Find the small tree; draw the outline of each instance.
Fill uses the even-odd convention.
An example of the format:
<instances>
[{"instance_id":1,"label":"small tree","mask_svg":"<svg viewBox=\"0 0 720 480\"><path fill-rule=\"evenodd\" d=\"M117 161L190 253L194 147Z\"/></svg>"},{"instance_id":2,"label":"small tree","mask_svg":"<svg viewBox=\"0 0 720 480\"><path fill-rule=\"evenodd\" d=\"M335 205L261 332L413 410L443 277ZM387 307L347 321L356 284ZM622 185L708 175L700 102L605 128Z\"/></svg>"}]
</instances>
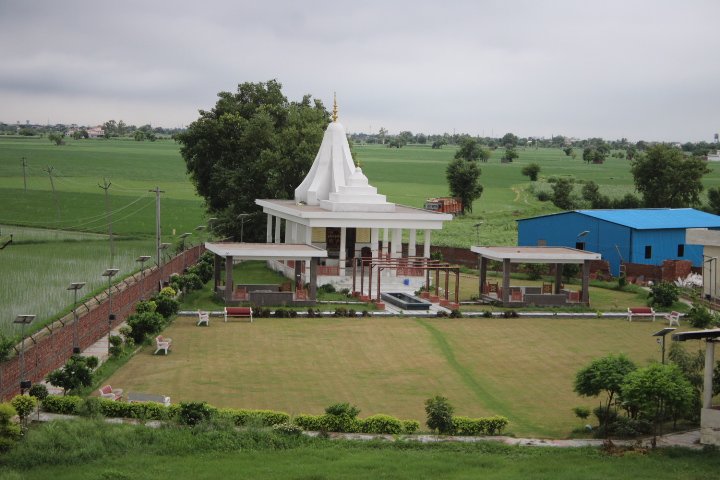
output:
<instances>
[{"instance_id":1,"label":"small tree","mask_svg":"<svg viewBox=\"0 0 720 480\"><path fill-rule=\"evenodd\" d=\"M62 134L53 132L53 133L48 134L48 138L51 142L55 143L56 146L64 145L63 135Z\"/></svg>"},{"instance_id":2,"label":"small tree","mask_svg":"<svg viewBox=\"0 0 720 480\"><path fill-rule=\"evenodd\" d=\"M636 369L635 364L623 354L616 355L612 355L593 360L589 365L577 372L574 384L574 391L580 395L590 397L595 397L605 393L605 406L603 410L604 414L602 418L602 423L607 432L607 425L610 414L610 408L620 391L625 377L628 373Z\"/></svg>"},{"instance_id":3,"label":"small tree","mask_svg":"<svg viewBox=\"0 0 720 480\"><path fill-rule=\"evenodd\" d=\"M161 314L156 312L157 304L153 301L141 301L136 304L136 313L127 317L127 323L131 330L131 336L136 344L142 343L147 335L151 335L160 332L164 324L164 320Z\"/></svg>"},{"instance_id":4,"label":"small tree","mask_svg":"<svg viewBox=\"0 0 720 480\"><path fill-rule=\"evenodd\" d=\"M47 375L46 380L50 384L63 389L63 396L70 390L84 386L89 386L92 382L92 364L97 365L97 357L83 357L79 355L73 355L62 368L56 370L51 372Z\"/></svg>"},{"instance_id":5,"label":"small tree","mask_svg":"<svg viewBox=\"0 0 720 480\"><path fill-rule=\"evenodd\" d=\"M564 178L560 178L552 186L553 191L552 200L553 204L562 209L567 210L572 210L576 206L572 195L573 191L573 185L569 179Z\"/></svg>"},{"instance_id":6,"label":"small tree","mask_svg":"<svg viewBox=\"0 0 720 480\"><path fill-rule=\"evenodd\" d=\"M505 162L513 162L513 160L519 157L519 155L515 149L514 147L506 146L502 159Z\"/></svg>"},{"instance_id":7,"label":"small tree","mask_svg":"<svg viewBox=\"0 0 720 480\"><path fill-rule=\"evenodd\" d=\"M522 174L529 177L531 181L537 181L541 166L535 163L531 163L522 169Z\"/></svg>"},{"instance_id":8,"label":"small tree","mask_svg":"<svg viewBox=\"0 0 720 480\"><path fill-rule=\"evenodd\" d=\"M677 301L679 297L679 289L674 283L666 282L659 282L651 287L651 291L648 295L652 305L657 305L661 307L671 307L673 303Z\"/></svg>"},{"instance_id":9,"label":"small tree","mask_svg":"<svg viewBox=\"0 0 720 480\"><path fill-rule=\"evenodd\" d=\"M460 198L462 202L463 215L467 211L472 212L472 202L482 195L483 187L479 182L481 170L476 161L469 161L461 159L454 159L448 166L446 172L446 177L448 181L450 191L452 196Z\"/></svg>"},{"instance_id":10,"label":"small tree","mask_svg":"<svg viewBox=\"0 0 720 480\"><path fill-rule=\"evenodd\" d=\"M0 406L0 452L5 452L9 450L16 441L20 439L22 433L19 425L15 424L12 419L17 413L13 407L13 406L8 403L2 403Z\"/></svg>"},{"instance_id":11,"label":"small tree","mask_svg":"<svg viewBox=\"0 0 720 480\"><path fill-rule=\"evenodd\" d=\"M451 406L447 398L438 395L425 401L425 410L427 415L427 419L426 423L429 428L433 430L437 430L440 434L450 434L453 430L453 425L452 418L454 411L454 407Z\"/></svg>"},{"instance_id":12,"label":"small tree","mask_svg":"<svg viewBox=\"0 0 720 480\"><path fill-rule=\"evenodd\" d=\"M24 395L17 395L11 400L11 404L16 411L20 419L23 430L27 428L27 420L29 416L33 411L37 405L37 400L35 397Z\"/></svg>"}]
</instances>

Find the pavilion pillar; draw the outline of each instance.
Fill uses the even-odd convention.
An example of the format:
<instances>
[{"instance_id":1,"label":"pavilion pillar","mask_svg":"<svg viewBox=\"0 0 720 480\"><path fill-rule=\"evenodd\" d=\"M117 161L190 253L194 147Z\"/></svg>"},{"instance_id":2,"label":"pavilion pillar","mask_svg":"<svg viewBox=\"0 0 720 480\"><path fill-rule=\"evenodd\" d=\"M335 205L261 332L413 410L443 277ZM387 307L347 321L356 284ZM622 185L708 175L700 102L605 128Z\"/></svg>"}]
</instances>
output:
<instances>
[{"instance_id":1,"label":"pavilion pillar","mask_svg":"<svg viewBox=\"0 0 720 480\"><path fill-rule=\"evenodd\" d=\"M290 222L290 241L285 243L291 243L295 244L298 243L298 224L295 222Z\"/></svg>"},{"instance_id":2,"label":"pavilion pillar","mask_svg":"<svg viewBox=\"0 0 720 480\"><path fill-rule=\"evenodd\" d=\"M431 229L425 229L424 232L424 258L430 258L431 233Z\"/></svg>"},{"instance_id":3,"label":"pavilion pillar","mask_svg":"<svg viewBox=\"0 0 720 480\"><path fill-rule=\"evenodd\" d=\"M294 265L295 265L294 269L295 281L295 291L300 290L301 290L303 286L302 279L302 265L303 261L299 260L296 260Z\"/></svg>"},{"instance_id":4,"label":"pavilion pillar","mask_svg":"<svg viewBox=\"0 0 720 480\"><path fill-rule=\"evenodd\" d=\"M345 276L346 254L346 227L341 227L340 232L340 236L339 259L339 276Z\"/></svg>"},{"instance_id":5,"label":"pavilion pillar","mask_svg":"<svg viewBox=\"0 0 720 480\"><path fill-rule=\"evenodd\" d=\"M555 282L554 291L555 295L560 293L560 288L562 281L562 272L563 264L555 264Z\"/></svg>"},{"instance_id":6,"label":"pavilion pillar","mask_svg":"<svg viewBox=\"0 0 720 480\"><path fill-rule=\"evenodd\" d=\"M379 228L371 228L371 255L373 259L378 258L379 242Z\"/></svg>"},{"instance_id":7,"label":"pavilion pillar","mask_svg":"<svg viewBox=\"0 0 720 480\"><path fill-rule=\"evenodd\" d=\"M585 305L589 305L589 288L590 266L590 261L586 260L583 264L582 273L582 289L581 302Z\"/></svg>"},{"instance_id":8,"label":"pavilion pillar","mask_svg":"<svg viewBox=\"0 0 720 480\"><path fill-rule=\"evenodd\" d=\"M391 258L397 258L401 257L402 247L402 230L399 228L394 228L392 231L392 247Z\"/></svg>"},{"instance_id":9,"label":"pavilion pillar","mask_svg":"<svg viewBox=\"0 0 720 480\"><path fill-rule=\"evenodd\" d=\"M312 243L312 227L305 224L303 233L304 243L310 246ZM305 267L306 275L311 271L311 266L312 262L308 259L305 263Z\"/></svg>"},{"instance_id":10,"label":"pavilion pillar","mask_svg":"<svg viewBox=\"0 0 720 480\"><path fill-rule=\"evenodd\" d=\"M222 259L223 258L216 254L214 256L214 284L215 288L214 291L217 292L217 289L220 284L221 280Z\"/></svg>"},{"instance_id":11,"label":"pavilion pillar","mask_svg":"<svg viewBox=\"0 0 720 480\"><path fill-rule=\"evenodd\" d=\"M408 255L408 257L415 257L416 255L416 233L417 233L416 229L410 229L409 232Z\"/></svg>"},{"instance_id":12,"label":"pavilion pillar","mask_svg":"<svg viewBox=\"0 0 720 480\"><path fill-rule=\"evenodd\" d=\"M269 214L267 216L266 237L266 243L272 243L272 238L273 216Z\"/></svg>"},{"instance_id":13,"label":"pavilion pillar","mask_svg":"<svg viewBox=\"0 0 720 480\"><path fill-rule=\"evenodd\" d=\"M478 258L479 264L479 285L478 298L481 298L483 294L483 290L485 283L486 285L488 259L480 254Z\"/></svg>"},{"instance_id":14,"label":"pavilion pillar","mask_svg":"<svg viewBox=\"0 0 720 480\"><path fill-rule=\"evenodd\" d=\"M229 255L225 257L226 280L225 283L225 303L228 304L232 301L232 297L234 288L233 279L233 256Z\"/></svg>"},{"instance_id":15,"label":"pavilion pillar","mask_svg":"<svg viewBox=\"0 0 720 480\"><path fill-rule=\"evenodd\" d=\"M279 242L280 244L281 228L281 224L282 220L280 217L276 217L275 220L275 226L274 243L278 244Z\"/></svg>"},{"instance_id":16,"label":"pavilion pillar","mask_svg":"<svg viewBox=\"0 0 720 480\"><path fill-rule=\"evenodd\" d=\"M310 259L310 265L309 270L310 274L309 283L309 300L316 301L317 299L317 274L318 258L314 257Z\"/></svg>"},{"instance_id":17,"label":"pavilion pillar","mask_svg":"<svg viewBox=\"0 0 720 480\"><path fill-rule=\"evenodd\" d=\"M502 299L504 306L509 302L510 278L511 263L509 259L505 258L507 259L503 259L503 284Z\"/></svg>"}]
</instances>

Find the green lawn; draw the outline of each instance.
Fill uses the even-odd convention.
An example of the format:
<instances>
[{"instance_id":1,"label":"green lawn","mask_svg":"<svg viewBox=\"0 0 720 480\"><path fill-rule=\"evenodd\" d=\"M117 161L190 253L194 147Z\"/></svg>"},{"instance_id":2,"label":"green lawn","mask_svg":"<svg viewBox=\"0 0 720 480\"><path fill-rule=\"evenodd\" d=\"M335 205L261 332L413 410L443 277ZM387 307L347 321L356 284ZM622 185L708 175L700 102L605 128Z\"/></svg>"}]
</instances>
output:
<instances>
[{"instance_id":1,"label":"green lawn","mask_svg":"<svg viewBox=\"0 0 720 480\"><path fill-rule=\"evenodd\" d=\"M459 415L476 416L503 414L510 419L509 431L519 435L565 437L580 424L571 411L575 405L596 406L596 400L580 398L571 391L575 372L590 360L608 353L624 352L641 365L659 357L658 346L651 334L663 326L659 323L601 319L447 319L383 318L257 319L253 324L236 320L226 323L214 316L208 328L195 326L195 317L179 317L163 334L173 339L173 352L168 356L153 356L154 347L146 346L107 381L113 386L130 391L169 394L173 402L203 400L217 406L282 410L292 414L321 413L326 405L347 400L359 406L363 416L384 413L403 418L424 420L424 400L438 393L449 397Z\"/></svg>"}]
</instances>

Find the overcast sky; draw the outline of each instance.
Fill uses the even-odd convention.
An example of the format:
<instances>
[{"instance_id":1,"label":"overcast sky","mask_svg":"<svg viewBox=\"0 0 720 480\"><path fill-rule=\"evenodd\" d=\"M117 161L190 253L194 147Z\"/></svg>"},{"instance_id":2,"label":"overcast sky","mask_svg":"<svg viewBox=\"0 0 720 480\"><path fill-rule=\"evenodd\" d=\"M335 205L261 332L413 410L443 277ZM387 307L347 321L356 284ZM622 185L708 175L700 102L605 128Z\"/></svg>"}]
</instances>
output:
<instances>
[{"instance_id":1,"label":"overcast sky","mask_svg":"<svg viewBox=\"0 0 720 480\"><path fill-rule=\"evenodd\" d=\"M720 127L720 1L582 1L437 1L407 0L263 1L55 1L0 0L0 122L99 124L109 119L167 127L186 126L198 117L198 110L213 107L218 91L234 91L238 83L278 78L291 101L309 93L331 106L333 92L337 92L341 121L349 132L366 132L384 127L394 134L402 130L430 133L459 132L498 137L509 131L524 136L626 137L632 140L710 141Z\"/></svg>"}]
</instances>

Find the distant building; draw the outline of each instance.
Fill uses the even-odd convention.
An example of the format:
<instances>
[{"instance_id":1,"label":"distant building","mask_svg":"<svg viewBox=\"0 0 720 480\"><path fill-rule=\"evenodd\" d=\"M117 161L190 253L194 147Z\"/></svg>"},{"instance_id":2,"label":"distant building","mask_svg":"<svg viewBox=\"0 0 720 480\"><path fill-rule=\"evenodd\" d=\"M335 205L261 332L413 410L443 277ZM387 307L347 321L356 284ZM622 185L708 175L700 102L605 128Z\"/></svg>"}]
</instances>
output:
<instances>
[{"instance_id":1,"label":"distant building","mask_svg":"<svg viewBox=\"0 0 720 480\"><path fill-rule=\"evenodd\" d=\"M98 138L102 137L106 134L105 133L104 129L100 126L95 126L97 127L91 127L87 129L88 134L89 138Z\"/></svg>"},{"instance_id":2,"label":"distant building","mask_svg":"<svg viewBox=\"0 0 720 480\"><path fill-rule=\"evenodd\" d=\"M708 152L706 159L708 161L720 161L720 150L716 150L713 154L713 152Z\"/></svg>"},{"instance_id":3,"label":"distant building","mask_svg":"<svg viewBox=\"0 0 720 480\"><path fill-rule=\"evenodd\" d=\"M578 210L518 220L518 246L564 246L601 253L603 259L609 262L611 274L619 275L621 262L660 266L666 260L689 260L695 268L703 265L703 246L688 244L686 237L686 228L705 228L720 231L720 216L688 208L676 209Z\"/></svg>"}]
</instances>

